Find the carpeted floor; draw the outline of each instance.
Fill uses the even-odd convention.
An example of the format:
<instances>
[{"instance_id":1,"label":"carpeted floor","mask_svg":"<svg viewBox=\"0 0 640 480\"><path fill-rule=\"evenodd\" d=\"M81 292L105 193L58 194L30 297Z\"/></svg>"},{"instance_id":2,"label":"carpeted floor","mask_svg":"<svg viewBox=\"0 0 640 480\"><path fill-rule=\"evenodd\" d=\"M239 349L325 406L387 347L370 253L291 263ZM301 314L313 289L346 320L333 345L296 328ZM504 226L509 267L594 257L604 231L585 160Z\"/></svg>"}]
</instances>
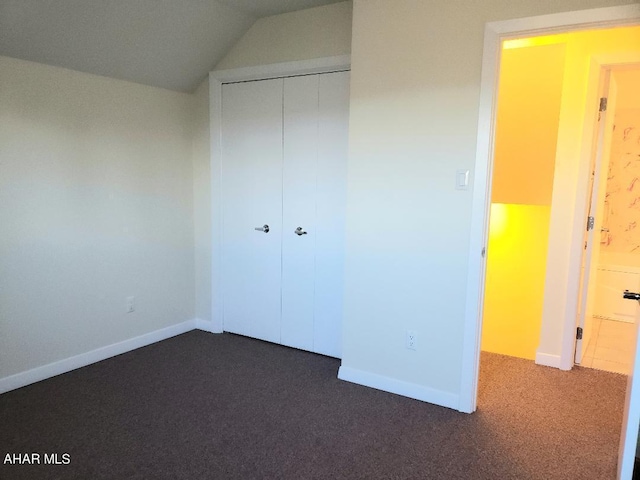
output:
<instances>
[{"instance_id":1,"label":"carpeted floor","mask_svg":"<svg viewBox=\"0 0 640 480\"><path fill-rule=\"evenodd\" d=\"M482 355L478 411L473 416L337 380L338 360L228 334L216 335L194 331L0 396L0 454L30 452L69 454L69 465L0 465L0 479L342 479L597 479L614 479L626 380L622 375L578 368L568 373L536 365L529 361L491 354Z\"/></svg>"}]
</instances>

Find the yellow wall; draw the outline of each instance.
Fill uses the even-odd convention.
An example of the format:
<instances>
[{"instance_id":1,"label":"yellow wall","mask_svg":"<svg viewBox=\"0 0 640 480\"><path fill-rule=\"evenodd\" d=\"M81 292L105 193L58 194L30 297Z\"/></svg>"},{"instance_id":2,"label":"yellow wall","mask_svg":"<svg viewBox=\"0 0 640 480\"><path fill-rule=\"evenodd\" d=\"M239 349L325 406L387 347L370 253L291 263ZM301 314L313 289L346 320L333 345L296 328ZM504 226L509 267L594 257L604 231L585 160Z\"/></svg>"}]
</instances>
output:
<instances>
[{"instance_id":1,"label":"yellow wall","mask_svg":"<svg viewBox=\"0 0 640 480\"><path fill-rule=\"evenodd\" d=\"M501 58L496 129L492 195L483 320L482 350L534 360L541 327L550 213L558 129L564 73L565 43L538 44L506 42Z\"/></svg>"},{"instance_id":2,"label":"yellow wall","mask_svg":"<svg viewBox=\"0 0 640 480\"><path fill-rule=\"evenodd\" d=\"M485 290L485 300L483 321L482 350L534 360L539 339L542 316L543 296L546 267L547 242L549 226L550 206L501 204L492 204Z\"/></svg>"},{"instance_id":3,"label":"yellow wall","mask_svg":"<svg viewBox=\"0 0 640 480\"><path fill-rule=\"evenodd\" d=\"M613 74L618 90L618 108L629 109L640 109L640 64L635 64L633 69L626 69L615 71Z\"/></svg>"},{"instance_id":4,"label":"yellow wall","mask_svg":"<svg viewBox=\"0 0 640 480\"><path fill-rule=\"evenodd\" d=\"M492 203L550 205L553 185L553 175L564 69L565 44L537 45L504 49L501 59L493 175Z\"/></svg>"}]
</instances>

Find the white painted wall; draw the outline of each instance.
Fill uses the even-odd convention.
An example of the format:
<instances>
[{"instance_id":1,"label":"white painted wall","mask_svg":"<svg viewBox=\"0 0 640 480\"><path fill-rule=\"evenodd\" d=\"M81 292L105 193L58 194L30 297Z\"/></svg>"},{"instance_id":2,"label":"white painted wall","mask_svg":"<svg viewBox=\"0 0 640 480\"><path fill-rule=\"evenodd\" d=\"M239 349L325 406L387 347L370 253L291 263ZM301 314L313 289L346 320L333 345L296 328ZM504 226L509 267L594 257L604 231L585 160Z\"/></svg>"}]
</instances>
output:
<instances>
[{"instance_id":1,"label":"white painted wall","mask_svg":"<svg viewBox=\"0 0 640 480\"><path fill-rule=\"evenodd\" d=\"M192 161L193 167L193 198L195 265L195 314L196 318L207 321L211 321L211 200L210 153L209 106L209 83L207 78L194 93L195 106L192 119L193 141Z\"/></svg>"},{"instance_id":2,"label":"white painted wall","mask_svg":"<svg viewBox=\"0 0 640 480\"><path fill-rule=\"evenodd\" d=\"M193 107L193 96L0 56L0 378L15 374L192 319L194 315L194 272L193 195L191 122ZM136 296L136 313L125 314L125 296Z\"/></svg>"},{"instance_id":3,"label":"white painted wall","mask_svg":"<svg viewBox=\"0 0 640 480\"><path fill-rule=\"evenodd\" d=\"M259 19L216 66L216 70L244 67L349 54L351 45L352 1L343 2Z\"/></svg>"},{"instance_id":4,"label":"white painted wall","mask_svg":"<svg viewBox=\"0 0 640 480\"><path fill-rule=\"evenodd\" d=\"M454 190L456 169L473 169L475 157L484 23L491 21L628 3L620 0L568 0L564 2L512 1L507 0L427 2L411 0L355 0L353 16L350 142L347 218L346 282L343 357L342 365L355 377L396 384L396 391L419 391L422 398L456 407L455 398L460 392L464 315L472 192ZM417 332L417 351L405 349L404 339L407 328Z\"/></svg>"}]
</instances>

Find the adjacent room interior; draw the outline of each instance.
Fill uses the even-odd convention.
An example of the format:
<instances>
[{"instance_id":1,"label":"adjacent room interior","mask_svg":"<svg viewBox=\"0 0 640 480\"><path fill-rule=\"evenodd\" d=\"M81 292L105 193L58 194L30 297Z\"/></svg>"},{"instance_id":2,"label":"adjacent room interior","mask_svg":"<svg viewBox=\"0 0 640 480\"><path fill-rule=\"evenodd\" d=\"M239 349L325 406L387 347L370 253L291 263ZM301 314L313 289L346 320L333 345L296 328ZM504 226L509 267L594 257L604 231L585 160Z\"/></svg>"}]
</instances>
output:
<instances>
[{"instance_id":1,"label":"adjacent room interior","mask_svg":"<svg viewBox=\"0 0 640 480\"><path fill-rule=\"evenodd\" d=\"M573 132L559 134L561 122L573 114L567 107L563 92L569 96L577 89L569 83L567 69L575 72L577 63L586 68L590 57L637 48L640 29L636 26L615 29L584 31L504 41L502 49L494 160L482 345L484 351L535 360L542 329L546 277L557 273L546 271L556 158L563 150L562 145ZM637 93L638 65L625 64L612 69L607 90L610 133L604 137L603 158L595 193L598 206L595 228L597 234L590 255L592 259L588 284L585 314L594 325L580 365L629 375L632 363L635 313L634 304L623 300L620 293L626 289L636 291L640 285L637 256L640 231L635 228L635 185L638 174L635 160L636 150Z\"/></svg>"}]
</instances>

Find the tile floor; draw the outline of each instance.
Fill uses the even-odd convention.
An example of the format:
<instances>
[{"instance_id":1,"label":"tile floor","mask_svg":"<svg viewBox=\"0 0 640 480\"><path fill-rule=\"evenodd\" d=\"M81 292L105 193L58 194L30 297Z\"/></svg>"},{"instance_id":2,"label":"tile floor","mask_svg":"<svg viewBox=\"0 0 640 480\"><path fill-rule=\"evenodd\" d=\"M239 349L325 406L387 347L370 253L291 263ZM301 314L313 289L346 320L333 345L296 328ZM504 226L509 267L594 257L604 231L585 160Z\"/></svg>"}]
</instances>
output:
<instances>
[{"instance_id":1,"label":"tile floor","mask_svg":"<svg viewBox=\"0 0 640 480\"><path fill-rule=\"evenodd\" d=\"M629 374L631 370L631 366L634 348L634 333L635 325L631 323L597 318L593 317L591 337L584 356L581 366L617 373Z\"/></svg>"}]
</instances>

